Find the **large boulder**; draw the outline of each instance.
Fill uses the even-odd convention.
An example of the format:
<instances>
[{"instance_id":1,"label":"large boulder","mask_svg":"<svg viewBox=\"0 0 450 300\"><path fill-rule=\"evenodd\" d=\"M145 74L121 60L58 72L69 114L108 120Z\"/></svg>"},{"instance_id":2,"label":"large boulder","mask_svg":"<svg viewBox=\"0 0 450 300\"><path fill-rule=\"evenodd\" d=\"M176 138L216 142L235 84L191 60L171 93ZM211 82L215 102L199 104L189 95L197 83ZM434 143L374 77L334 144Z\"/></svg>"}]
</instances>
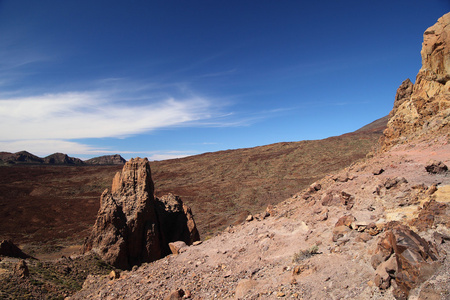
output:
<instances>
[{"instance_id":1,"label":"large boulder","mask_svg":"<svg viewBox=\"0 0 450 300\"><path fill-rule=\"evenodd\" d=\"M84 243L83 252L94 251L106 262L118 268L129 269L133 266L159 259L171 253L168 244L171 242L181 240L190 245L200 238L189 208L181 203L181 199L176 198L175 203L180 207L173 207L173 205L167 205L154 197L154 186L151 176L151 169L147 159L136 158L129 161L124 165L122 172L117 173L114 177L111 190L105 190L101 197L101 204L93 230L91 234Z\"/></svg>"},{"instance_id":2,"label":"large boulder","mask_svg":"<svg viewBox=\"0 0 450 300\"><path fill-rule=\"evenodd\" d=\"M386 233L380 238L374 255L371 262L376 271L374 282L381 289L388 289L391 285L394 287L393 294L396 299L407 299L409 295L409 291L430 277L436 269L439 255L434 245L422 238L407 226L395 223L388 224Z\"/></svg>"}]
</instances>

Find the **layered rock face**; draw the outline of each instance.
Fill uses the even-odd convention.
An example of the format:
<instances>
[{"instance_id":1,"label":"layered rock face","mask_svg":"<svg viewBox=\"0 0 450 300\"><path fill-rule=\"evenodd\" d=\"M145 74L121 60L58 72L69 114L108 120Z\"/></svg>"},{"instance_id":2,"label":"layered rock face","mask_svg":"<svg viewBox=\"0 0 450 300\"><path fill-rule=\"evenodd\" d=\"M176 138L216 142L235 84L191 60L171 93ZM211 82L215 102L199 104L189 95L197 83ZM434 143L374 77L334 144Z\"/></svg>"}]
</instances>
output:
<instances>
[{"instance_id":1,"label":"layered rock face","mask_svg":"<svg viewBox=\"0 0 450 300\"><path fill-rule=\"evenodd\" d=\"M396 100L388 123L388 127L385 131L384 146L385 149L399 142L403 142L416 137L421 137L437 132L445 134L449 134L450 112L450 12L440 18L436 24L426 30L424 34L424 39L421 52L422 60L422 67L416 77L416 82L414 85L408 80L402 83L397 92Z\"/></svg>"},{"instance_id":2,"label":"layered rock face","mask_svg":"<svg viewBox=\"0 0 450 300\"><path fill-rule=\"evenodd\" d=\"M113 180L111 191L105 190L101 197L101 204L92 233L86 240L82 252L94 251L104 260L114 266L123 269L129 269L135 265L156 260L171 253L167 243L182 239L188 245L199 239L198 233L190 210L187 206L183 205L180 199L176 197L176 205L165 204L171 201L160 201L154 197L154 187L149 163L147 159L135 158L126 163L121 173L117 173Z\"/></svg>"}]
</instances>

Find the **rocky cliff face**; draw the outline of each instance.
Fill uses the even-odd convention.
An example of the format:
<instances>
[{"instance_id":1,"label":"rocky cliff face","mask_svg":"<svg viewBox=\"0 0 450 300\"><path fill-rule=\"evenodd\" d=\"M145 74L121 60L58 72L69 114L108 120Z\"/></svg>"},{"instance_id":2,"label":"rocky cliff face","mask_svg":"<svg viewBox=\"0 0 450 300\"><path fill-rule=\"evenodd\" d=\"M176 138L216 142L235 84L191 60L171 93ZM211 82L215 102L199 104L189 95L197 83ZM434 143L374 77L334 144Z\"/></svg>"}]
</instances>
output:
<instances>
[{"instance_id":1,"label":"rocky cliff face","mask_svg":"<svg viewBox=\"0 0 450 300\"><path fill-rule=\"evenodd\" d=\"M424 137L435 132L440 132L446 134L450 132L449 128L450 118L450 12L439 19L437 23L426 30L424 34L424 39L421 52L422 60L422 67L416 77L416 82L414 85L408 80L402 83L397 92L396 99L388 124L388 128L384 131L385 136L383 146L386 149L397 143L401 143L419 137Z\"/></svg>"},{"instance_id":2,"label":"rocky cliff face","mask_svg":"<svg viewBox=\"0 0 450 300\"><path fill-rule=\"evenodd\" d=\"M168 243L182 239L186 244L191 244L200 238L189 208L183 204L179 198L161 201L154 197L154 187L149 163L147 159L135 158L126 163L121 173L117 173L113 180L111 190L105 190L101 197L101 204L92 233L85 242L83 252L94 251L105 261L121 269L128 269L135 265L156 260L170 253Z\"/></svg>"}]
</instances>

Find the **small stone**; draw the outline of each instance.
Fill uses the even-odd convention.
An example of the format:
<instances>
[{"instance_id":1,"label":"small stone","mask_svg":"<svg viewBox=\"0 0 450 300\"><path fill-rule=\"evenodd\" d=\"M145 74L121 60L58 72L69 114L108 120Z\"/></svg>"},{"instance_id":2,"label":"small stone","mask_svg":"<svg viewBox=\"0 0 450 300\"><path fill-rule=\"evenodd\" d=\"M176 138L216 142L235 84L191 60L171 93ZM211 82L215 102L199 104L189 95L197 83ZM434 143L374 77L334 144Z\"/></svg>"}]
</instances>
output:
<instances>
[{"instance_id":1,"label":"small stone","mask_svg":"<svg viewBox=\"0 0 450 300\"><path fill-rule=\"evenodd\" d=\"M173 300L182 299L185 294L185 292L181 289L177 289L179 290L172 291L168 296L163 299L165 300Z\"/></svg>"},{"instance_id":2,"label":"small stone","mask_svg":"<svg viewBox=\"0 0 450 300\"><path fill-rule=\"evenodd\" d=\"M384 171L384 169L382 168L378 168L376 169L375 169L372 171L373 175L379 175L383 173Z\"/></svg>"},{"instance_id":3,"label":"small stone","mask_svg":"<svg viewBox=\"0 0 450 300\"><path fill-rule=\"evenodd\" d=\"M425 168L428 173L433 174L442 174L447 172L448 170L448 168L442 161L430 160L427 164Z\"/></svg>"},{"instance_id":4,"label":"small stone","mask_svg":"<svg viewBox=\"0 0 450 300\"><path fill-rule=\"evenodd\" d=\"M202 241L196 241L191 245L196 246L202 244Z\"/></svg>"},{"instance_id":5,"label":"small stone","mask_svg":"<svg viewBox=\"0 0 450 300\"><path fill-rule=\"evenodd\" d=\"M335 225L335 227L341 226L343 225L349 227L350 227L352 223L356 221L356 218L354 216L350 215L345 215L340 218L339 219Z\"/></svg>"},{"instance_id":6,"label":"small stone","mask_svg":"<svg viewBox=\"0 0 450 300\"><path fill-rule=\"evenodd\" d=\"M253 220L253 216L252 215L248 215L246 219L247 222L249 222Z\"/></svg>"},{"instance_id":7,"label":"small stone","mask_svg":"<svg viewBox=\"0 0 450 300\"><path fill-rule=\"evenodd\" d=\"M426 193L429 195L430 195L434 194L437 190L437 186L438 185L435 184L431 185L428 189Z\"/></svg>"},{"instance_id":8,"label":"small stone","mask_svg":"<svg viewBox=\"0 0 450 300\"><path fill-rule=\"evenodd\" d=\"M277 297L285 297L285 293L283 292L278 292L277 295Z\"/></svg>"},{"instance_id":9,"label":"small stone","mask_svg":"<svg viewBox=\"0 0 450 300\"><path fill-rule=\"evenodd\" d=\"M187 247L186 243L183 241L178 241L170 243L169 242L169 247L173 254L179 254L181 253L183 248Z\"/></svg>"},{"instance_id":10,"label":"small stone","mask_svg":"<svg viewBox=\"0 0 450 300\"><path fill-rule=\"evenodd\" d=\"M120 272L113 270L109 273L109 276L108 276L110 280L112 280L120 278Z\"/></svg>"}]
</instances>

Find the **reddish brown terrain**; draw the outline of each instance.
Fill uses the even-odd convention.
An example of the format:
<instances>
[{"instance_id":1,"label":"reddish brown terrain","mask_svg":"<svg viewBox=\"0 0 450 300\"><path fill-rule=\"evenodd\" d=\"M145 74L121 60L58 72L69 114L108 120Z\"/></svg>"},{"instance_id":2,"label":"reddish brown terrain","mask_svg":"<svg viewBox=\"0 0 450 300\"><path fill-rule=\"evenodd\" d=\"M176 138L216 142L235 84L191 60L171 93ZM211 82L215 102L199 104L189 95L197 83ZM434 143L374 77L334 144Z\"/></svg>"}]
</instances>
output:
<instances>
[{"instance_id":1,"label":"reddish brown terrain","mask_svg":"<svg viewBox=\"0 0 450 300\"><path fill-rule=\"evenodd\" d=\"M376 143L381 135L380 127L367 131L329 138L324 140L282 143L247 149L231 150L204 154L180 159L151 162L152 174L158 196L173 193L180 196L194 211L201 236L206 237L231 224L239 223L251 212L258 212L270 204L278 203L328 173L336 171L365 156ZM51 252L70 245L80 245L88 235L94 223L99 206L101 193L110 186L114 174L122 169L122 165L102 166L94 166L40 165L33 164L0 167L0 239L11 239L34 255Z\"/></svg>"},{"instance_id":2,"label":"reddish brown terrain","mask_svg":"<svg viewBox=\"0 0 450 300\"><path fill-rule=\"evenodd\" d=\"M99 207L99 197L102 191L109 186L114 173L120 170L123 166L61 166L23 165L8 167L0 167L0 239L11 239L16 243L22 245L33 254L57 250L60 246L79 244L84 237L88 235Z\"/></svg>"},{"instance_id":3,"label":"reddish brown terrain","mask_svg":"<svg viewBox=\"0 0 450 300\"><path fill-rule=\"evenodd\" d=\"M405 81L398 90L386 129L376 151L365 155L379 137L376 129L365 131L319 141L275 144L256 148L205 154L189 158L152 163L156 193L176 192L193 208L201 233L208 235L227 225L224 230L200 243L181 246L164 258L139 264L126 271L117 270L109 275L86 275L104 272L109 269L93 270L81 262L92 258L100 268L102 263L94 251L57 260L44 268L39 260L3 258L0 263L1 297L12 299L25 293L27 298L48 298L71 295L70 299L268 299L283 298L306 299L450 299L450 261L448 257L450 250L450 122L450 13L437 20L436 24L425 31L421 54L423 65L417 76L415 84ZM130 202L123 198L123 207L134 206L134 190L141 190L137 180L117 185L121 176L116 176L111 188L131 186L120 197L130 195ZM116 209L106 209L98 214L106 226L114 225L116 229L122 229ZM80 265L84 265L86 279L80 291L66 280L80 274ZM107 235L111 240L126 239L127 232L114 229L115 233ZM19 192L26 185L17 176L15 181L8 181L12 188L16 181ZM30 196L36 185L23 193L15 192L24 199ZM26 234L22 233L18 238L28 242ZM148 174L136 169L134 174ZM149 241L147 233L141 242ZM34 215L29 211L29 221ZM81 234L72 233L79 239Z\"/></svg>"}]
</instances>

